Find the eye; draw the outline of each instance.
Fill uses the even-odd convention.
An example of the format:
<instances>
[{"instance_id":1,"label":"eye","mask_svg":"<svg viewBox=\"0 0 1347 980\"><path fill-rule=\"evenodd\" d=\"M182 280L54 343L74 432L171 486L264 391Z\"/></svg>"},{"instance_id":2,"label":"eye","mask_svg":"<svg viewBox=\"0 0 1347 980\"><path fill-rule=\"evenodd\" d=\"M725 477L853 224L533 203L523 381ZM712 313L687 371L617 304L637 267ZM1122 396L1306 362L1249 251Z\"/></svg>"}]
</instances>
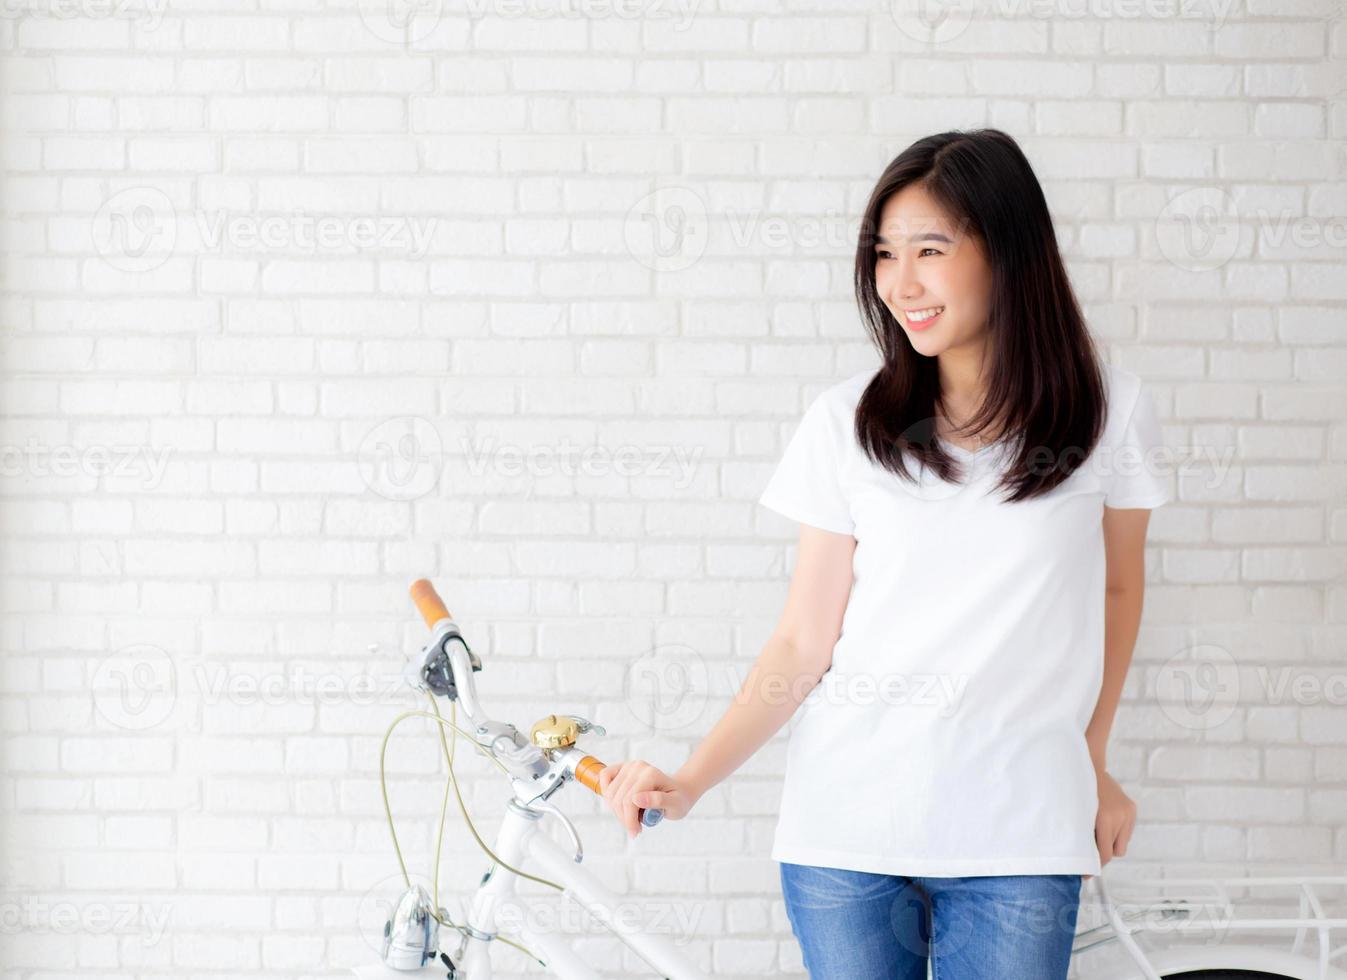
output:
<instances>
[{"instance_id":1,"label":"eye","mask_svg":"<svg viewBox=\"0 0 1347 980\"><path fill-rule=\"evenodd\" d=\"M876 260L893 258L892 254L886 250L881 249L876 251ZM919 251L919 257L923 256L927 251L937 255L945 254L936 249L928 246Z\"/></svg>"}]
</instances>

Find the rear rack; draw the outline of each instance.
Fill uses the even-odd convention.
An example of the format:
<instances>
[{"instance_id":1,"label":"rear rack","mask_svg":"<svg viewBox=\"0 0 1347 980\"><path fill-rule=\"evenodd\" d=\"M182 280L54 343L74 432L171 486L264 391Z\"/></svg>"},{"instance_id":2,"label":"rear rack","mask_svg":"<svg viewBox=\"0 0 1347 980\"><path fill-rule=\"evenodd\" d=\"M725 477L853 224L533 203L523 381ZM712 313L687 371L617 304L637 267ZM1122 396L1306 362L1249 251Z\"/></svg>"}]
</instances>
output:
<instances>
[{"instance_id":1,"label":"rear rack","mask_svg":"<svg viewBox=\"0 0 1347 980\"><path fill-rule=\"evenodd\" d=\"M1347 918L1327 916L1320 891L1335 887L1347 890L1347 876L1308 876L1115 879L1107 883L1098 875L1092 879L1099 891L1100 907L1108 921L1076 934L1073 956L1116 940L1127 951L1148 980L1161 980L1135 937L1163 932L1178 934L1259 933L1295 932L1289 954L1309 958L1305 950L1310 933L1315 934L1318 980L1328 980L1333 962L1347 955L1347 942L1333 947L1333 932L1347 933ZM1297 909L1282 916L1240 918L1230 892L1256 889L1284 893L1283 904L1297 899Z\"/></svg>"}]
</instances>

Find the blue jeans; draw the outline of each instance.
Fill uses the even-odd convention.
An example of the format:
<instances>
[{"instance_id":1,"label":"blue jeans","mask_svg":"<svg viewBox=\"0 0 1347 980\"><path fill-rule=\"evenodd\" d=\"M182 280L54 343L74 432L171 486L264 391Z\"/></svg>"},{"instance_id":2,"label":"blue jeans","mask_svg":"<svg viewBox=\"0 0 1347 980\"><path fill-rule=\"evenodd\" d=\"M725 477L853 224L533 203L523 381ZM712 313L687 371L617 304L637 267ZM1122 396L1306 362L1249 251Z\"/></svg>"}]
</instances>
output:
<instances>
[{"instance_id":1,"label":"blue jeans","mask_svg":"<svg viewBox=\"0 0 1347 980\"><path fill-rule=\"evenodd\" d=\"M929 959L932 980L1060 980L1067 977L1079 905L1082 875L1024 875L953 877L910 877L786 863L779 866L788 919L800 944L811 980L926 980Z\"/></svg>"}]
</instances>

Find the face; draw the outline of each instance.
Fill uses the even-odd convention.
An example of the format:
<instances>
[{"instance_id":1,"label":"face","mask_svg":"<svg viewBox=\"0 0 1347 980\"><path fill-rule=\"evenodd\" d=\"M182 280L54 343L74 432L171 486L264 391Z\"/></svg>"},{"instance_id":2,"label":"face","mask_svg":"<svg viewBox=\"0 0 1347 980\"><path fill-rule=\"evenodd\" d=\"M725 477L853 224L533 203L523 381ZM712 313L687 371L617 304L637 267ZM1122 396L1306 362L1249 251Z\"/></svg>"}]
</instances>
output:
<instances>
[{"instance_id":1,"label":"face","mask_svg":"<svg viewBox=\"0 0 1347 980\"><path fill-rule=\"evenodd\" d=\"M952 218L918 185L909 185L886 199L880 215L879 240L875 247L875 278L879 296L905 331L914 350L931 358L950 350L972 351L981 349L990 309L992 272L980 240ZM942 310L932 319L921 319L933 308Z\"/></svg>"}]
</instances>

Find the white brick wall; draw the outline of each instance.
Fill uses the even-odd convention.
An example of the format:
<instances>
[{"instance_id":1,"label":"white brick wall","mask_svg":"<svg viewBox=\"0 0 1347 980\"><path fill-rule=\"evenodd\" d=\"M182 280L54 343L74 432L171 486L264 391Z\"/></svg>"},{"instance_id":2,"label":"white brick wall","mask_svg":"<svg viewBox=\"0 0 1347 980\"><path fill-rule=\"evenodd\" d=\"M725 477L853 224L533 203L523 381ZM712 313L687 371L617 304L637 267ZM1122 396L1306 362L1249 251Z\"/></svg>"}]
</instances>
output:
<instances>
[{"instance_id":1,"label":"white brick wall","mask_svg":"<svg viewBox=\"0 0 1347 980\"><path fill-rule=\"evenodd\" d=\"M1079 294L1109 356L1149 381L1171 443L1223 463L1177 476L1178 500L1153 519L1145 618L1112 747L1113 767L1142 810L1131 853L1111 871L1340 870L1347 853L1347 312L1347 20L1341 0L1232 0L1178 20L1141 5L1015 4L945 23L931 40L905 4L828 0L575 6L581 16L538 16L556 3L449 0L412 19L407 44L362 0L12 0L0 18L3 284L0 329L3 483L0 836L0 976L331 977L373 956L381 906L400 889L377 791L382 729L407 698L386 696L390 676L422 637L405 593L412 578L434 577L487 664L480 686L496 714L524 726L552 710L587 714L610 727L595 753L676 767L722 709L764 641L783 600L795 527L756 507L755 497L810 397L873 360L848 290L855 216L884 164L915 138L946 129L999 125L1020 139L1044 183ZM801 973L769 852L785 731L694 812L631 843L592 797L570 794L591 868L654 914L692 916L692 956L721 977ZM400 739L391 790L412 869L427 874L440 790L433 739ZM1195 270L1168 251L1156 217L1191 190L1225 199L1229 252ZM707 669L704 690L673 716L652 716L630 667L651 650ZM1156 699L1200 657L1237 677L1235 696L1195 724ZM459 822L446 845L446 888L468 888L485 866ZM467 799L490 833L504 786L469 758ZM420 417L417 466L375 471L406 417ZM609 937L590 931L580 945L616 977L641 972ZM650 235L688 217L684 252L654 254ZM598 447L590 470L563 471L565 451ZM502 949L498 966L513 976L523 960Z\"/></svg>"}]
</instances>

